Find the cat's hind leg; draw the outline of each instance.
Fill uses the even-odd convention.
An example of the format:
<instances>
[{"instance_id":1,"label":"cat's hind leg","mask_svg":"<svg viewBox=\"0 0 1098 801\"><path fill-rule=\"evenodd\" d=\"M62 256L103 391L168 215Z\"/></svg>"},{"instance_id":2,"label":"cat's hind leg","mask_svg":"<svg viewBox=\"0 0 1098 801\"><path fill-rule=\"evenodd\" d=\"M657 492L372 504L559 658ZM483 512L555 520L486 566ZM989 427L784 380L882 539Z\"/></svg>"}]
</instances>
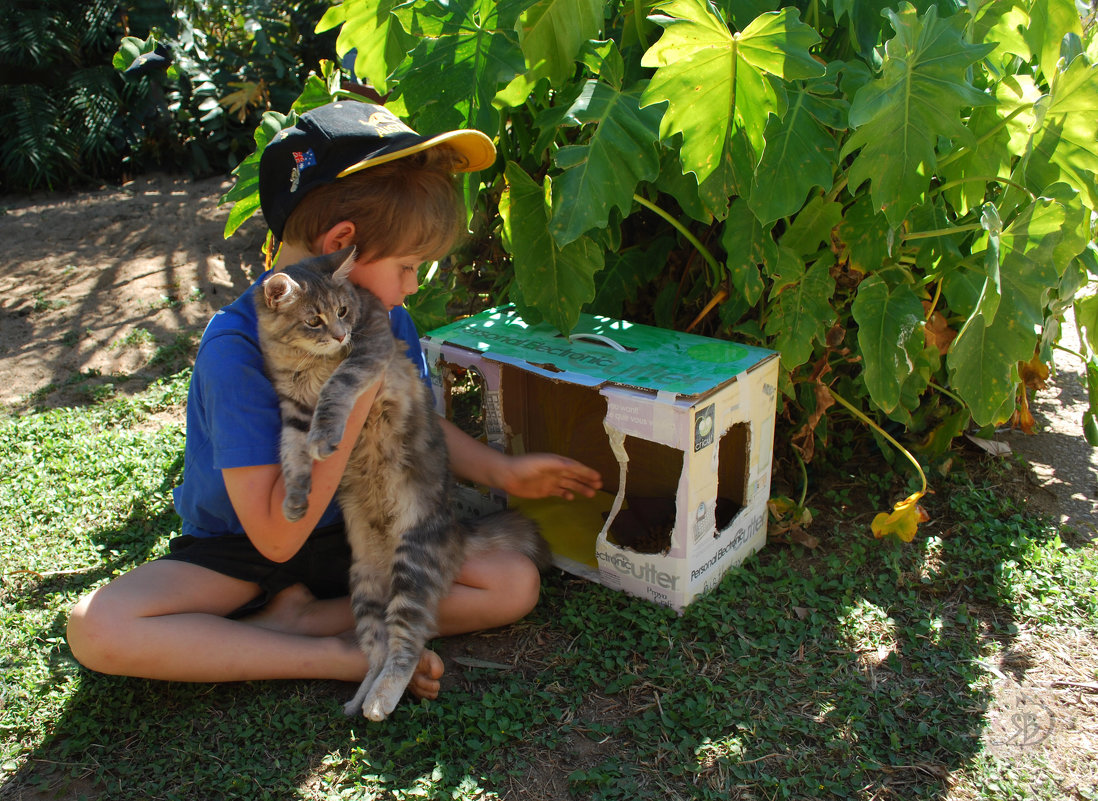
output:
<instances>
[{"instance_id":1,"label":"cat's hind leg","mask_svg":"<svg viewBox=\"0 0 1098 801\"><path fill-rule=\"evenodd\" d=\"M387 661L389 648L389 637L385 618L388 599L389 577L375 565L356 563L351 570L351 604L356 623L356 640L367 659L368 671L352 699L344 705L344 713L349 716L359 715L367 695L381 673Z\"/></svg>"},{"instance_id":2,"label":"cat's hind leg","mask_svg":"<svg viewBox=\"0 0 1098 801\"><path fill-rule=\"evenodd\" d=\"M461 542L451 520L436 519L408 532L397 547L392 567L392 594L386 613L389 649L385 665L361 705L362 715L374 721L384 720L393 711L411 680L428 639L436 634L438 608L442 599L449 591L462 562Z\"/></svg>"}]
</instances>

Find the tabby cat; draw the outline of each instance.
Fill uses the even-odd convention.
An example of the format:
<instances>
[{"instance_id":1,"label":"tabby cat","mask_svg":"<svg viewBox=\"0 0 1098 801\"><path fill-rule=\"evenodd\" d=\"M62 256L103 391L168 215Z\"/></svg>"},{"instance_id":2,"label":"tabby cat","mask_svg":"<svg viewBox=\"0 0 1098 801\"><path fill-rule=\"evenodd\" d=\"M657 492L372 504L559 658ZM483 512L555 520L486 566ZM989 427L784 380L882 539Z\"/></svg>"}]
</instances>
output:
<instances>
[{"instance_id":1,"label":"tabby cat","mask_svg":"<svg viewBox=\"0 0 1098 801\"><path fill-rule=\"evenodd\" d=\"M450 500L451 482L442 430L434 410L431 392L396 344L384 305L367 290L353 286L347 278L354 261L353 247L329 255L309 259L268 276L256 297L260 344L268 374L279 396L282 419L281 463L286 490L283 512L289 520L301 519L307 507L312 461L330 456L342 437L349 413L359 395L384 375L367 420L350 456L338 493L353 558L349 581L358 642L368 659L369 672L343 711L380 721L392 712L413 674L427 639L435 634L437 611L469 551L508 548L527 554L542 569L549 563L549 549L532 521L506 511L467 525L455 519Z\"/></svg>"}]
</instances>

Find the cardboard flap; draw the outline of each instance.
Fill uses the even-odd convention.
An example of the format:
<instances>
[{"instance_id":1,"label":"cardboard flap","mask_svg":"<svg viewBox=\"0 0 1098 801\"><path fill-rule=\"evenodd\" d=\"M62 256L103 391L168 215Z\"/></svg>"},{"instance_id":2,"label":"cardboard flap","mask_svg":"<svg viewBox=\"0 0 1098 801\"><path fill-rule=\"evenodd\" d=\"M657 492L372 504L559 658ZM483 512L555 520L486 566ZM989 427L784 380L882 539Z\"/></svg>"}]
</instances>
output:
<instances>
[{"instance_id":1,"label":"cardboard flap","mask_svg":"<svg viewBox=\"0 0 1098 801\"><path fill-rule=\"evenodd\" d=\"M532 326L524 323L511 306L502 306L430 331L424 338L486 354L489 359L522 367L543 376L587 386L614 385L691 397L701 395L729 382L756 365L776 355L773 351L730 342L590 315L581 315L574 331L567 338L546 322Z\"/></svg>"}]
</instances>

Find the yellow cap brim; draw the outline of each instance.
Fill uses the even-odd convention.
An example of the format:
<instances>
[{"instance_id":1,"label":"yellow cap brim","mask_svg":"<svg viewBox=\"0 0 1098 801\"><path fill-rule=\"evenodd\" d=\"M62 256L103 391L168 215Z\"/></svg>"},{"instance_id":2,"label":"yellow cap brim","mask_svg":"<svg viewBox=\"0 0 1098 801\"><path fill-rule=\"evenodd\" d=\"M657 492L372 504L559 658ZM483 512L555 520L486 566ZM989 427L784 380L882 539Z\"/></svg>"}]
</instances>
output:
<instances>
[{"instance_id":1,"label":"yellow cap brim","mask_svg":"<svg viewBox=\"0 0 1098 801\"><path fill-rule=\"evenodd\" d=\"M481 131L473 129L461 129L437 135L417 144L391 152L367 158L343 170L337 177L341 178L364 169L391 161L444 144L462 156L462 161L453 167L455 172L475 172L491 166L496 160L496 151L492 140Z\"/></svg>"}]
</instances>

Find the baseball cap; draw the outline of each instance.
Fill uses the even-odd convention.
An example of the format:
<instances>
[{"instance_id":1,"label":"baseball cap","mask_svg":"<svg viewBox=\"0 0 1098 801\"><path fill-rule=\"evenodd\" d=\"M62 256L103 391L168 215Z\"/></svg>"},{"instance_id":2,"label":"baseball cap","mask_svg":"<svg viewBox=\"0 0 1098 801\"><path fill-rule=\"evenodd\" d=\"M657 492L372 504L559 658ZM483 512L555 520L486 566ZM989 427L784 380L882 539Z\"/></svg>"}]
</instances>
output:
<instances>
[{"instance_id":1,"label":"baseball cap","mask_svg":"<svg viewBox=\"0 0 1098 801\"><path fill-rule=\"evenodd\" d=\"M478 130L462 129L431 136L421 136L383 106L355 101L338 101L304 112L293 127L282 130L268 144L260 157L259 182L261 209L268 226L277 238L281 239L287 219L300 201L310 190L364 169L444 144L458 154L459 159L452 169L456 172L471 172L483 169L494 163L496 154L491 138Z\"/></svg>"}]
</instances>

